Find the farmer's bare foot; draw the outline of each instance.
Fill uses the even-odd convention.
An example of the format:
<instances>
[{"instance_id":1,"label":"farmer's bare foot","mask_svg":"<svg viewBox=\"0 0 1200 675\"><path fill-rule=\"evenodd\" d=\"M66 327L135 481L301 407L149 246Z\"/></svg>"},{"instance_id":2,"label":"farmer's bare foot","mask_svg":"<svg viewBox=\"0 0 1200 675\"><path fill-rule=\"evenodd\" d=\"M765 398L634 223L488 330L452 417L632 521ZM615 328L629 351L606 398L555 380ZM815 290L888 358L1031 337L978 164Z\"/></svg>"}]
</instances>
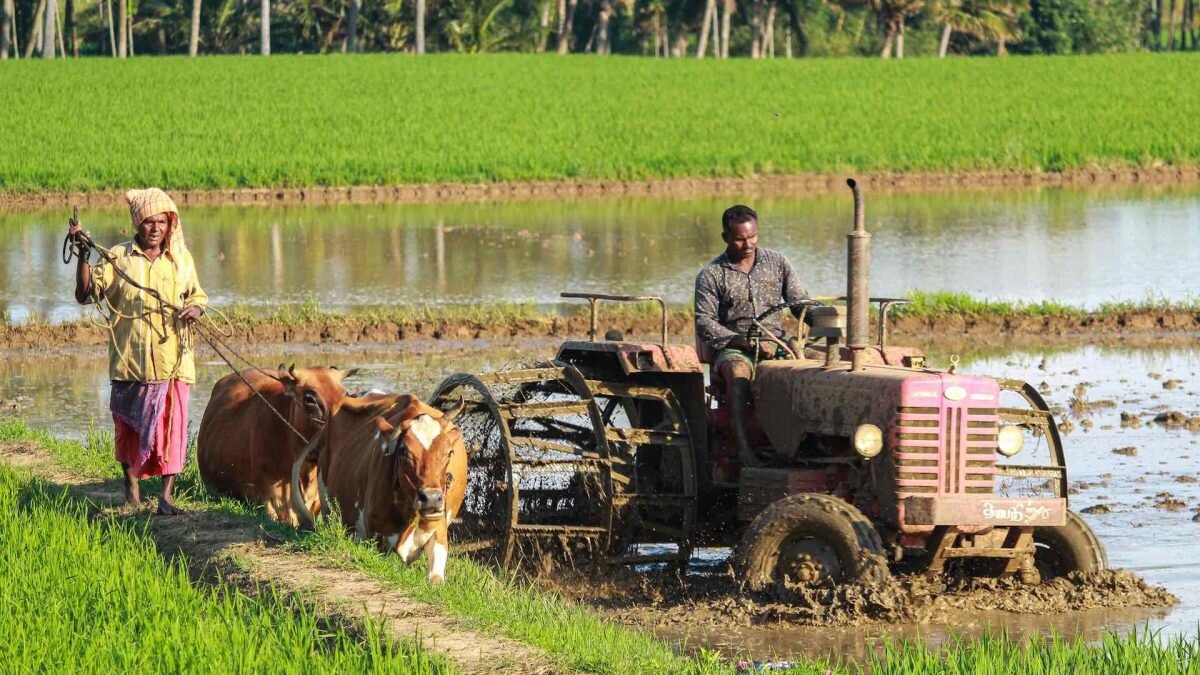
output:
<instances>
[{"instance_id":1,"label":"farmer's bare foot","mask_svg":"<svg viewBox=\"0 0 1200 675\"><path fill-rule=\"evenodd\" d=\"M157 515L164 516L173 516L182 514L183 512L172 503L164 499L160 499L156 513Z\"/></svg>"}]
</instances>

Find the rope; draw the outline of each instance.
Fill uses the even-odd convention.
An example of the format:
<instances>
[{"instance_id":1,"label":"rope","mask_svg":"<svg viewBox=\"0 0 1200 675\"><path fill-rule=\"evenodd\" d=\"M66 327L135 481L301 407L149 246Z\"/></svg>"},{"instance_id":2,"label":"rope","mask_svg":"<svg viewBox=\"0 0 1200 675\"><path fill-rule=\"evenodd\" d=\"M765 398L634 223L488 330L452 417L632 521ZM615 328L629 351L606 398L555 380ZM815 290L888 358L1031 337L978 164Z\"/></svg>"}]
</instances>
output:
<instances>
[{"instance_id":1,"label":"rope","mask_svg":"<svg viewBox=\"0 0 1200 675\"><path fill-rule=\"evenodd\" d=\"M114 317L135 320L144 319L161 341L165 341L167 333L168 310L177 314L185 308L166 301L156 289L147 287L131 278L117 263L116 258L109 249L95 243L87 233L80 231L73 240L69 233L63 241L63 262L68 265L75 257L86 263L90 260L90 250L94 249L122 280L146 294L158 303L157 309L143 311L141 315L132 314L126 315L117 310L102 292L97 292L97 310L101 312L113 343L117 340L112 326ZM220 358L285 426L306 444L310 441L288 421L248 380L223 352L222 348L260 374L279 381L279 377L266 372L232 349L222 338L232 336L232 324L225 315L215 308L209 308L222 317L230 327L229 334L222 335L215 327L211 328L198 321L190 325L185 324L179 329L180 353L175 368L167 379L173 379L182 363L182 355L192 349L191 328L210 346ZM149 318L157 313L161 315L163 323L161 334ZM78 207L71 223L78 224ZM106 315L100 306L102 302L109 311ZM308 416L323 425L324 421ZM96 288L93 268L93 290Z\"/></svg>"}]
</instances>

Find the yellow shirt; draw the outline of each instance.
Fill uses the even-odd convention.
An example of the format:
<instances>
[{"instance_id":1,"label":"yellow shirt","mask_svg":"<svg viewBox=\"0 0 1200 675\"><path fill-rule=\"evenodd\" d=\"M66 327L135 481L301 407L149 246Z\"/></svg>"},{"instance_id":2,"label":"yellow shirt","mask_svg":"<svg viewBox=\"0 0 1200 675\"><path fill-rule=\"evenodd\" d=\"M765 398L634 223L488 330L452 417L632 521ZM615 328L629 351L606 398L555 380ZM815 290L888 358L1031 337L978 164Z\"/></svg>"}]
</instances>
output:
<instances>
[{"instance_id":1,"label":"yellow shirt","mask_svg":"<svg viewBox=\"0 0 1200 675\"><path fill-rule=\"evenodd\" d=\"M174 310L162 310L158 301L151 294L132 285L116 274L111 263L103 260L93 268L93 302L98 302L101 293L113 309L111 338L109 346L110 380L148 382L176 379L189 383L195 383L195 366L191 346L180 339L181 324L173 319ZM151 261L133 240L114 246L111 250L115 263L127 276L143 286L157 291L166 302L181 307L189 305L207 306L208 297L199 285L192 256L185 250L177 256L168 250Z\"/></svg>"}]
</instances>

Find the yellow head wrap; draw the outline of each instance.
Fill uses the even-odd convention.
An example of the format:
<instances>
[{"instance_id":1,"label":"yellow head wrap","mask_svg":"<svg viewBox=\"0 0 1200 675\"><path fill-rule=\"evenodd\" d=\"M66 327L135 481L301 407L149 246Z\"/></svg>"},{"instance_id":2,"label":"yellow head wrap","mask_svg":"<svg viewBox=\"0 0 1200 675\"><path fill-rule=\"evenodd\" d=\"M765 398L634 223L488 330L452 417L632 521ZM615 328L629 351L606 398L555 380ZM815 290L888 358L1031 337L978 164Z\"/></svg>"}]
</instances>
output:
<instances>
[{"instance_id":1,"label":"yellow head wrap","mask_svg":"<svg viewBox=\"0 0 1200 675\"><path fill-rule=\"evenodd\" d=\"M184 240L178 209L173 201L165 192L158 188L153 188L131 190L127 191L124 196L129 206L133 227L136 229L146 218L163 213L172 213L176 215L176 223L170 239L165 249L175 254L181 254L186 252L186 244Z\"/></svg>"}]
</instances>

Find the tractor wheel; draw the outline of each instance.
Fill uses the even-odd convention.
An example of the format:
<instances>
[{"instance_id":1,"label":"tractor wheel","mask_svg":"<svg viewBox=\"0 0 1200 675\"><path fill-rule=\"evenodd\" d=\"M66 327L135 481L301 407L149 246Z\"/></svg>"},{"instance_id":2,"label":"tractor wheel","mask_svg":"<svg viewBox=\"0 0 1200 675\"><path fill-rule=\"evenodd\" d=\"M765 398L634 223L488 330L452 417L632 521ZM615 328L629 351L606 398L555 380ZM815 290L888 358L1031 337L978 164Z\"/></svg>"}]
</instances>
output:
<instances>
[{"instance_id":1,"label":"tractor wheel","mask_svg":"<svg viewBox=\"0 0 1200 675\"><path fill-rule=\"evenodd\" d=\"M1105 570L1108 566L1105 549L1086 522L1077 513L1067 510L1066 525L1059 527L1036 527L1033 534L1035 549L1034 559L1036 568L1043 582L1056 577L1065 576L1072 572L1091 572Z\"/></svg>"},{"instance_id":2,"label":"tractor wheel","mask_svg":"<svg viewBox=\"0 0 1200 675\"><path fill-rule=\"evenodd\" d=\"M818 494L796 494L776 501L756 517L744 534L734 554L735 571L745 587L754 592L773 592L782 599L790 599L798 587L814 588L852 582L874 582L886 579L889 573L882 543L872 523L854 506L836 497Z\"/></svg>"}]
</instances>

